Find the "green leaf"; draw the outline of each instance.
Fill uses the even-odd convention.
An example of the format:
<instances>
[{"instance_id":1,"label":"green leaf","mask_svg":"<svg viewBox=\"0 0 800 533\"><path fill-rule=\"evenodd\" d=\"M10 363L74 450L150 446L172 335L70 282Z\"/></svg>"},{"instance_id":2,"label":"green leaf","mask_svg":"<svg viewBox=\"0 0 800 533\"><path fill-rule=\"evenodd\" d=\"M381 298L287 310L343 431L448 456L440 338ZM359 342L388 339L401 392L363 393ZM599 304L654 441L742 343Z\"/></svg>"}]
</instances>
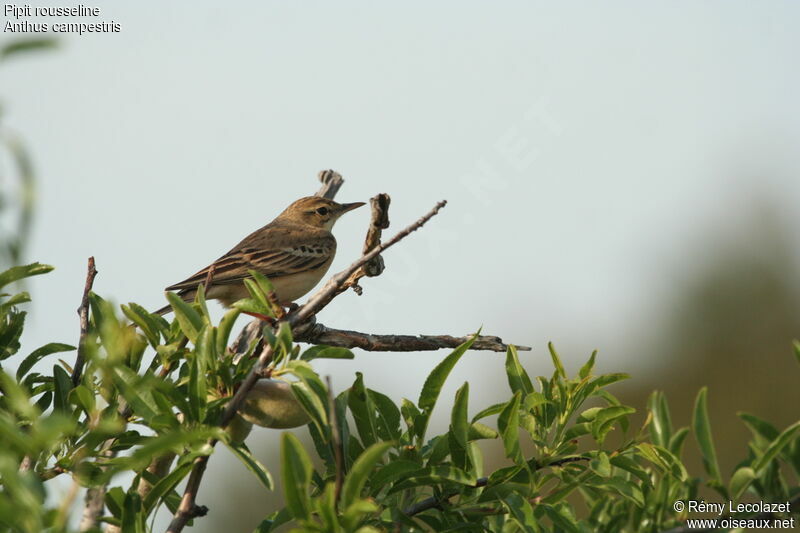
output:
<instances>
[{"instance_id":1,"label":"green leaf","mask_svg":"<svg viewBox=\"0 0 800 533\"><path fill-rule=\"evenodd\" d=\"M648 400L648 407L652 414L652 420L650 426L650 432L653 443L664 447L668 447L672 434L672 428L670 414L664 393L660 391L654 391Z\"/></svg>"},{"instance_id":2,"label":"green leaf","mask_svg":"<svg viewBox=\"0 0 800 533\"><path fill-rule=\"evenodd\" d=\"M260 523L253 533L271 533L283 525L291 521L292 516L289 510L285 507L277 511L275 511Z\"/></svg>"},{"instance_id":3,"label":"green leaf","mask_svg":"<svg viewBox=\"0 0 800 533\"><path fill-rule=\"evenodd\" d=\"M0 392L2 392L2 410L0 410L0 414L9 411L16 414L23 419L35 419L39 414L31 404L29 395L23 386L18 383L10 376L0 369ZM6 437L5 432L0 432L4 440Z\"/></svg>"},{"instance_id":4,"label":"green leaf","mask_svg":"<svg viewBox=\"0 0 800 533\"><path fill-rule=\"evenodd\" d=\"M516 347L512 345L508 346L505 365L508 382L512 392L513 393L520 391L523 397L534 391L532 383L527 373L520 363Z\"/></svg>"},{"instance_id":5,"label":"green leaf","mask_svg":"<svg viewBox=\"0 0 800 533\"><path fill-rule=\"evenodd\" d=\"M328 415L327 404L323 402L305 382L292 382L290 387L295 398L311 419L314 424L321 435L325 435L325 439L328 440Z\"/></svg>"},{"instance_id":6,"label":"green leaf","mask_svg":"<svg viewBox=\"0 0 800 533\"><path fill-rule=\"evenodd\" d=\"M207 455L213 452L213 448L207 445L206 441L211 437L219 439L224 438L223 429L202 426L196 429L188 430L172 430L150 437L141 437L139 444L130 455L116 457L107 461L109 468L107 472L108 477L124 470L137 470L147 467L154 457L160 457L169 453L178 453L185 447L198 447L192 452L198 455Z\"/></svg>"},{"instance_id":7,"label":"green leaf","mask_svg":"<svg viewBox=\"0 0 800 533\"><path fill-rule=\"evenodd\" d=\"M67 411L69 404L68 396L73 387L71 379L65 370L60 365L54 365L53 369L54 381L54 410L59 411Z\"/></svg>"},{"instance_id":8,"label":"green leaf","mask_svg":"<svg viewBox=\"0 0 800 533\"><path fill-rule=\"evenodd\" d=\"M177 465L171 472L155 483L150 491L143 500L143 510L145 515L149 515L162 497L171 492L191 471L193 467L193 461L187 461Z\"/></svg>"},{"instance_id":9,"label":"green leaf","mask_svg":"<svg viewBox=\"0 0 800 533\"><path fill-rule=\"evenodd\" d=\"M20 304L30 302L31 300L29 293L25 292L21 292L12 296L7 300L0 305L0 315L4 315L8 313L12 308L16 307Z\"/></svg>"},{"instance_id":10,"label":"green leaf","mask_svg":"<svg viewBox=\"0 0 800 533\"><path fill-rule=\"evenodd\" d=\"M703 387L699 392L695 403L693 419L693 425L694 433L700 449L704 467L706 471L711 477L714 482L721 483L721 477L711 431L707 405L707 387Z\"/></svg>"},{"instance_id":11,"label":"green leaf","mask_svg":"<svg viewBox=\"0 0 800 533\"><path fill-rule=\"evenodd\" d=\"M104 499L105 503L112 515L118 519L122 517L125 494L121 487L113 487L107 491Z\"/></svg>"},{"instance_id":12,"label":"green leaf","mask_svg":"<svg viewBox=\"0 0 800 533\"><path fill-rule=\"evenodd\" d=\"M590 376L594 366L597 353L597 350L594 350L591 355L589 359L581 368L579 372L579 378L584 379Z\"/></svg>"},{"instance_id":13,"label":"green leaf","mask_svg":"<svg viewBox=\"0 0 800 533\"><path fill-rule=\"evenodd\" d=\"M255 474L258 479L267 490L273 490L274 485L271 475L264 465L258 461L244 444L240 444L236 445L228 442L224 442L227 446L234 454L249 470Z\"/></svg>"},{"instance_id":14,"label":"green leaf","mask_svg":"<svg viewBox=\"0 0 800 533\"><path fill-rule=\"evenodd\" d=\"M58 40L51 38L27 38L9 42L0 48L0 59L4 60L9 57L22 53L56 48L58 45ZM33 264L38 266L38 263Z\"/></svg>"},{"instance_id":15,"label":"green leaf","mask_svg":"<svg viewBox=\"0 0 800 533\"><path fill-rule=\"evenodd\" d=\"M456 467L443 465L431 466L420 469L406 480L396 483L389 493L395 492L416 486L420 486L438 484L448 482L453 482L467 486L474 487L477 481L474 475Z\"/></svg>"},{"instance_id":16,"label":"green leaf","mask_svg":"<svg viewBox=\"0 0 800 533\"><path fill-rule=\"evenodd\" d=\"M15 354L20 349L20 344L19 340L23 330L26 312L22 311L12 311L4 317L6 319L0 321L0 360L6 359Z\"/></svg>"},{"instance_id":17,"label":"green leaf","mask_svg":"<svg viewBox=\"0 0 800 533\"><path fill-rule=\"evenodd\" d=\"M652 482L649 473L642 468L637 461L624 455L616 455L610 459L611 464L616 467L631 473L634 476L642 481L643 485L652 486Z\"/></svg>"},{"instance_id":18,"label":"green leaf","mask_svg":"<svg viewBox=\"0 0 800 533\"><path fill-rule=\"evenodd\" d=\"M508 509L511 519L524 531L528 533L537 533L541 531L538 524L538 520L535 518L532 506L526 499L521 497L518 493L512 492L503 499L504 506Z\"/></svg>"},{"instance_id":19,"label":"green leaf","mask_svg":"<svg viewBox=\"0 0 800 533\"><path fill-rule=\"evenodd\" d=\"M369 478L376 463L380 460L384 453L394 446L395 442L381 442L369 446L358 458L355 462L345 478L340 496L342 508L346 509L359 498L367 479Z\"/></svg>"},{"instance_id":20,"label":"green leaf","mask_svg":"<svg viewBox=\"0 0 800 533\"><path fill-rule=\"evenodd\" d=\"M287 355L291 352L293 345L293 338L292 334L291 327L287 322L280 322L280 323L276 337L277 337L278 345L284 350Z\"/></svg>"},{"instance_id":21,"label":"green leaf","mask_svg":"<svg viewBox=\"0 0 800 533\"><path fill-rule=\"evenodd\" d=\"M414 461L398 459L396 459L381 467L370 477L370 485L373 493L377 491L385 485L391 483L411 477L415 473L421 470L421 464Z\"/></svg>"},{"instance_id":22,"label":"green leaf","mask_svg":"<svg viewBox=\"0 0 800 533\"><path fill-rule=\"evenodd\" d=\"M512 459L516 464L521 465L525 463L520 446L519 439L519 420L520 392L515 392L511 401L508 402L498 418L498 428L502 437L506 457Z\"/></svg>"},{"instance_id":23,"label":"green leaf","mask_svg":"<svg viewBox=\"0 0 800 533\"><path fill-rule=\"evenodd\" d=\"M759 444L765 444L772 441L778 437L779 431L771 424L753 415L744 412L736 413L753 434Z\"/></svg>"},{"instance_id":24,"label":"green leaf","mask_svg":"<svg viewBox=\"0 0 800 533\"><path fill-rule=\"evenodd\" d=\"M559 357L558 353L556 351L552 342L548 342L548 349L551 355L551 358L557 373L562 379L567 379L567 375Z\"/></svg>"},{"instance_id":25,"label":"green leaf","mask_svg":"<svg viewBox=\"0 0 800 533\"><path fill-rule=\"evenodd\" d=\"M76 349L73 346L60 343L50 343L31 352L20 364L17 370L16 375L17 380L20 381L40 359L48 355L55 353L70 351Z\"/></svg>"},{"instance_id":26,"label":"green leaf","mask_svg":"<svg viewBox=\"0 0 800 533\"><path fill-rule=\"evenodd\" d=\"M281 473L285 499L287 507L295 519L310 519L311 507L308 494L313 469L311 461L299 440L291 433L286 432L281 435Z\"/></svg>"},{"instance_id":27,"label":"green leaf","mask_svg":"<svg viewBox=\"0 0 800 533\"><path fill-rule=\"evenodd\" d=\"M572 533L578 533L582 530L577 524L577 520L571 512L571 507L562 503L561 504L555 505L544 504L541 506L545 514L553 523L556 527L556 531L564 531Z\"/></svg>"},{"instance_id":28,"label":"green leaf","mask_svg":"<svg viewBox=\"0 0 800 533\"><path fill-rule=\"evenodd\" d=\"M481 411L474 416L472 420L474 422L493 415L499 414L506 407L507 403L501 403L495 404Z\"/></svg>"},{"instance_id":29,"label":"green leaf","mask_svg":"<svg viewBox=\"0 0 800 533\"><path fill-rule=\"evenodd\" d=\"M599 485L611 489L632 502L639 507L644 507L644 497L639 487L631 481L627 481L618 477L613 477L605 480Z\"/></svg>"},{"instance_id":30,"label":"green leaf","mask_svg":"<svg viewBox=\"0 0 800 533\"><path fill-rule=\"evenodd\" d=\"M604 478L607 478L611 476L611 464L608 455L604 452L598 451L596 456L590 461L590 468L598 475Z\"/></svg>"},{"instance_id":31,"label":"green leaf","mask_svg":"<svg viewBox=\"0 0 800 533\"><path fill-rule=\"evenodd\" d=\"M219 354L225 354L232 329L241 312L235 309L231 309L225 313L217 328L216 343L216 352Z\"/></svg>"},{"instance_id":32,"label":"green leaf","mask_svg":"<svg viewBox=\"0 0 800 533\"><path fill-rule=\"evenodd\" d=\"M472 345L477 337L477 333L467 341L458 347L433 369L426 379L417 404L424 411L432 411L434 407L446 379L452 369L461 357Z\"/></svg>"},{"instance_id":33,"label":"green leaf","mask_svg":"<svg viewBox=\"0 0 800 533\"><path fill-rule=\"evenodd\" d=\"M379 392L367 388L367 393L376 409L377 410L375 422L377 432L379 437L383 440L399 440L401 435L400 426L400 420L401 416L400 411L391 399L387 396Z\"/></svg>"},{"instance_id":34,"label":"green leaf","mask_svg":"<svg viewBox=\"0 0 800 533\"><path fill-rule=\"evenodd\" d=\"M788 444L792 442L800 430L800 420L785 429L768 447L762 456L757 459L753 464L753 469L760 475L762 472Z\"/></svg>"},{"instance_id":35,"label":"green leaf","mask_svg":"<svg viewBox=\"0 0 800 533\"><path fill-rule=\"evenodd\" d=\"M122 526L122 531L133 533L145 533L144 516L141 512L142 503L141 498L136 490L131 490L126 493L123 505L121 522Z\"/></svg>"},{"instance_id":36,"label":"green leaf","mask_svg":"<svg viewBox=\"0 0 800 533\"><path fill-rule=\"evenodd\" d=\"M365 515L371 514L376 512L381 509L374 501L365 499L359 499L349 506L345 510L342 514L342 524L350 530L355 530L356 533L382 533L383 529L378 529L368 525L363 526L357 529L355 528Z\"/></svg>"},{"instance_id":37,"label":"green leaf","mask_svg":"<svg viewBox=\"0 0 800 533\"><path fill-rule=\"evenodd\" d=\"M95 409L95 396L89 389L89 388L83 385L78 385L69 393L68 397L71 403L83 409L87 414L91 414Z\"/></svg>"},{"instance_id":38,"label":"green leaf","mask_svg":"<svg viewBox=\"0 0 800 533\"><path fill-rule=\"evenodd\" d=\"M669 451L677 457L681 456L684 443L686 438L689 433L688 427L682 427L673 434L668 446Z\"/></svg>"},{"instance_id":39,"label":"green leaf","mask_svg":"<svg viewBox=\"0 0 800 533\"><path fill-rule=\"evenodd\" d=\"M469 426L468 436L468 440L471 441L483 439L494 439L498 437L499 433L490 427L483 424L479 422L474 422Z\"/></svg>"},{"instance_id":40,"label":"green leaf","mask_svg":"<svg viewBox=\"0 0 800 533\"><path fill-rule=\"evenodd\" d=\"M51 271L55 268L49 265L37 263L39 262L26 265L11 267L0 274L0 289L9 284L24 278L44 274ZM5 55L11 44L4 46L1 52Z\"/></svg>"},{"instance_id":41,"label":"green leaf","mask_svg":"<svg viewBox=\"0 0 800 533\"><path fill-rule=\"evenodd\" d=\"M117 366L112 369L112 376L116 385L119 389L122 395L136 414L147 421L151 420L155 417L160 414L160 409L153 397L150 387L145 385L144 380L134 372L127 367Z\"/></svg>"},{"instance_id":42,"label":"green leaf","mask_svg":"<svg viewBox=\"0 0 800 533\"><path fill-rule=\"evenodd\" d=\"M469 462L468 458L467 449L470 425L468 415L469 383L465 382L457 391L451 415L451 422L449 430L450 437L449 442L450 455L453 462L457 467L464 469L468 469Z\"/></svg>"},{"instance_id":43,"label":"green leaf","mask_svg":"<svg viewBox=\"0 0 800 533\"><path fill-rule=\"evenodd\" d=\"M121 307L123 314L139 327L146 337L152 347L157 347L161 339L161 327L158 318L150 313L143 307L135 303L129 303L129 305L122 305Z\"/></svg>"},{"instance_id":44,"label":"green leaf","mask_svg":"<svg viewBox=\"0 0 800 533\"><path fill-rule=\"evenodd\" d=\"M621 406L612 406L600 409L595 416L592 422L592 434L597 442L602 443L605 437L619 419L635 412L633 407Z\"/></svg>"},{"instance_id":45,"label":"green leaf","mask_svg":"<svg viewBox=\"0 0 800 533\"><path fill-rule=\"evenodd\" d=\"M416 421L421 418L421 413L414 403L404 397L401 401L401 413L410 433L412 436L416 434Z\"/></svg>"},{"instance_id":46,"label":"green leaf","mask_svg":"<svg viewBox=\"0 0 800 533\"><path fill-rule=\"evenodd\" d=\"M424 438L431 413L437 401L442 388L450 372L461 357L473 344L478 334L476 333L467 341L459 346L431 371L424 384L417 404L422 411L417 428L417 436L421 442Z\"/></svg>"},{"instance_id":47,"label":"green leaf","mask_svg":"<svg viewBox=\"0 0 800 533\"><path fill-rule=\"evenodd\" d=\"M172 307L175 317L182 331L192 343L196 343L198 336L204 325L204 321L201 315L189 304L176 294L171 292L167 292L166 297Z\"/></svg>"},{"instance_id":48,"label":"green leaf","mask_svg":"<svg viewBox=\"0 0 800 533\"><path fill-rule=\"evenodd\" d=\"M323 345L315 345L303 352L300 357L301 360L308 361L315 359L353 359L354 355L352 351L346 348L334 347Z\"/></svg>"},{"instance_id":49,"label":"green leaf","mask_svg":"<svg viewBox=\"0 0 800 533\"><path fill-rule=\"evenodd\" d=\"M564 435L563 441L570 441L582 436L586 435L591 433L592 429L592 424L588 422L581 423L577 423L568 428Z\"/></svg>"},{"instance_id":50,"label":"green leaf","mask_svg":"<svg viewBox=\"0 0 800 533\"><path fill-rule=\"evenodd\" d=\"M316 498L315 503L316 510L318 515L322 520L325 531L333 533L344 533L340 523L336 507L336 485L332 481L326 484L321 497Z\"/></svg>"},{"instance_id":51,"label":"green leaf","mask_svg":"<svg viewBox=\"0 0 800 533\"><path fill-rule=\"evenodd\" d=\"M193 356L188 358L189 368L189 404L192 409L192 416L195 422L203 422L205 418L208 392L206 374L212 356L210 349L213 342L213 331L211 327L207 325L202 327L196 339L196 348L193 352Z\"/></svg>"},{"instance_id":52,"label":"green leaf","mask_svg":"<svg viewBox=\"0 0 800 533\"><path fill-rule=\"evenodd\" d=\"M348 405L351 411L361 441L365 447L370 446L378 441L375 417L376 410L371 398L368 393L363 381L363 377L362 373L356 372L356 379L350 389L348 396Z\"/></svg>"}]
</instances>

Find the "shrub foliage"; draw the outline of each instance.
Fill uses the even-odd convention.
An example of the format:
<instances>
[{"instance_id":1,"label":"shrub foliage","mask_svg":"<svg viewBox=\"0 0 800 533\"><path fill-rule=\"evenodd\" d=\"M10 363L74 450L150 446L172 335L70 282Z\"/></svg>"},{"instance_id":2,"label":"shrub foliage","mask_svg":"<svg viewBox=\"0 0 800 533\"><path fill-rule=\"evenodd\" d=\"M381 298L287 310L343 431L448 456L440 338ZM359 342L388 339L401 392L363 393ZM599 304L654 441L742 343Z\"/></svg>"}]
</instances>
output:
<instances>
[{"instance_id":1,"label":"shrub foliage","mask_svg":"<svg viewBox=\"0 0 800 533\"><path fill-rule=\"evenodd\" d=\"M311 420L307 427L315 447L307 450L294 433L306 430L285 431L281 437L280 464L265 466L250 452L240 433L219 426L223 408L254 363L255 344L240 358L228 348L239 309L229 311L217 325L211 322L201 293L195 304L177 305L172 323L132 302L119 310L96 294L90 294L91 320L82 347L87 367L73 382L73 365L55 354L76 349L66 344L50 343L24 356L15 373L0 372L0 477L0 523L6 531L68 531L82 488L105 488L103 522L134 532L150 530L156 510L164 506L174 513L181 498L180 489L197 458L214 452L208 441L216 438L246 465L267 491L273 491L272 471L280 472L285 507L265 518L256 531L269 532L285 524L302 531L659 531L681 526L689 511L675 512L675 501L699 500L710 488L719 501L797 502L800 471L800 421L782 430L753 415L741 412L740 419L753 432L743 459L730 475L720 473L706 407L706 389L698 393L691 427L674 428L664 394L652 393L643 427L629 427L634 408L620 403L608 389L626 374L594 374L595 354L571 377L550 345L553 375L531 378L513 346L504 357L509 400L487 407L471 405L468 381L456 390L446 433L430 435L432 411L444 408L440 392L452 369L470 348L469 341L448 354L431 372L417 398L397 402L368 386L369 379L358 372L351 387L334 397L312 366L317 357L352 358L347 349L316 347L300 350L287 327L264 333L275 353L269 367L273 379L286 379ZM0 360L19 352L28 293L0 296ZM506 467L485 472L481 441L499 439L507 459ZM47 272L51 267L34 263L0 273L0 289L22 278ZM705 469L701 475L689 474L680 457L691 440L700 448ZM62 502L53 498L50 486L55 477L71 478L72 488ZM260 284L251 283L251 306L266 300ZM150 467L160 459L168 467L159 473ZM735 514L739 519L759 515L752 511Z\"/></svg>"}]
</instances>

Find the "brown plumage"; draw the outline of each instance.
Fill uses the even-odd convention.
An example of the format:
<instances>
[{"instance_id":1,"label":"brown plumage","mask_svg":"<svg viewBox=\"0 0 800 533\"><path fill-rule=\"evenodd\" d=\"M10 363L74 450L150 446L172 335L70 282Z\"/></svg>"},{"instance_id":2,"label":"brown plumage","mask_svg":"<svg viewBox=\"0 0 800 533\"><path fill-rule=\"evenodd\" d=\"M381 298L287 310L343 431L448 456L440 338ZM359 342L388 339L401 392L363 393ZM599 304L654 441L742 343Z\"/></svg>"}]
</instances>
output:
<instances>
[{"instance_id":1,"label":"brown plumage","mask_svg":"<svg viewBox=\"0 0 800 533\"><path fill-rule=\"evenodd\" d=\"M336 250L336 241L330 230L341 215L364 204L363 202L342 204L320 197L304 197L294 202L270 223L247 236L227 253L208 266L185 280L167 287L166 291L176 291L186 302L194 299L198 285L205 282L209 269L215 267L210 287L206 288L206 298L218 300L226 306L249 295L243 282L249 276L248 271L254 270L269 278L275 289L279 302L286 305L306 294L320 281L332 263ZM170 305L156 311L163 315L171 310Z\"/></svg>"}]
</instances>

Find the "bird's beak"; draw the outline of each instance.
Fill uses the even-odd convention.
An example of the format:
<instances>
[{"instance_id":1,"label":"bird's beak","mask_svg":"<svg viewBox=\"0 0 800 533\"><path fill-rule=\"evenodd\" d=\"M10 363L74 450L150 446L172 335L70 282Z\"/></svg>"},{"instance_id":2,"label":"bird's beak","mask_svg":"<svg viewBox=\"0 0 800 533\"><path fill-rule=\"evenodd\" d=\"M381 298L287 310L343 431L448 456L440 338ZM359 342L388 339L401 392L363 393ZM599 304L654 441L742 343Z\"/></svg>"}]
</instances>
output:
<instances>
[{"instance_id":1,"label":"bird's beak","mask_svg":"<svg viewBox=\"0 0 800 533\"><path fill-rule=\"evenodd\" d=\"M352 210L353 210L366 204L363 202L356 202L352 203L340 204L340 215Z\"/></svg>"}]
</instances>

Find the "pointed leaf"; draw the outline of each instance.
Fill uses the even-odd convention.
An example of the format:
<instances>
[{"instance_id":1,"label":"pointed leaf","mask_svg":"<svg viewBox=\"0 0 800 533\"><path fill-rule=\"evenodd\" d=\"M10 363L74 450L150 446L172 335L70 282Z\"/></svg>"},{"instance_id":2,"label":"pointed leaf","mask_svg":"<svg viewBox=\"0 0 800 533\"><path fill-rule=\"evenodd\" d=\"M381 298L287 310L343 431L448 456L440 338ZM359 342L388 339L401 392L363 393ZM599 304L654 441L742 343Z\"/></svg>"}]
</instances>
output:
<instances>
[{"instance_id":1,"label":"pointed leaf","mask_svg":"<svg viewBox=\"0 0 800 533\"><path fill-rule=\"evenodd\" d=\"M324 345L315 345L303 352L300 357L301 360L308 361L315 359L353 359L354 355L352 351L346 348L326 346Z\"/></svg>"},{"instance_id":2,"label":"pointed leaf","mask_svg":"<svg viewBox=\"0 0 800 533\"><path fill-rule=\"evenodd\" d=\"M700 449L704 467L706 471L711 477L714 482L721 483L721 477L711 431L707 405L707 388L703 387L698 394L695 404L693 419L693 425L694 433Z\"/></svg>"},{"instance_id":3,"label":"pointed leaf","mask_svg":"<svg viewBox=\"0 0 800 533\"><path fill-rule=\"evenodd\" d=\"M394 442L380 442L369 447L363 452L355 462L345 478L340 496L342 508L346 509L359 498L365 483L371 474L376 463L380 460L384 453L394 446Z\"/></svg>"},{"instance_id":4,"label":"pointed leaf","mask_svg":"<svg viewBox=\"0 0 800 533\"><path fill-rule=\"evenodd\" d=\"M281 473L285 499L287 507L295 519L310 519L311 507L308 494L313 469L311 460L298 439L291 433L286 432L281 435Z\"/></svg>"},{"instance_id":5,"label":"pointed leaf","mask_svg":"<svg viewBox=\"0 0 800 533\"><path fill-rule=\"evenodd\" d=\"M274 486L271 475L264 465L254 457L248 448L243 444L236 444L225 442L227 446L234 454L249 470L255 474L257 478L267 490L273 490Z\"/></svg>"},{"instance_id":6,"label":"pointed leaf","mask_svg":"<svg viewBox=\"0 0 800 533\"><path fill-rule=\"evenodd\" d=\"M44 357L50 354L75 350L75 347L66 344L58 343L50 343L31 352L20 364L15 375L19 382L37 362Z\"/></svg>"},{"instance_id":7,"label":"pointed leaf","mask_svg":"<svg viewBox=\"0 0 800 533\"><path fill-rule=\"evenodd\" d=\"M773 441L770 444L762 456L757 459L753 464L753 470L760 474L789 443L793 441L800 431L800 421L789 426Z\"/></svg>"},{"instance_id":8,"label":"pointed leaf","mask_svg":"<svg viewBox=\"0 0 800 533\"><path fill-rule=\"evenodd\" d=\"M181 330L192 343L196 342L199 334L204 324L202 316L189 304L176 294L168 291L166 295L169 302L172 307L176 320L180 326Z\"/></svg>"},{"instance_id":9,"label":"pointed leaf","mask_svg":"<svg viewBox=\"0 0 800 533\"><path fill-rule=\"evenodd\" d=\"M500 414L497 422L503 442L506 457L510 458L516 463L520 465L524 463L519 440L519 419L520 393L517 391Z\"/></svg>"},{"instance_id":10,"label":"pointed leaf","mask_svg":"<svg viewBox=\"0 0 800 533\"><path fill-rule=\"evenodd\" d=\"M12 267L0 273L0 289L9 284L24 278L44 274L52 271L55 267L48 265L38 263Z\"/></svg>"},{"instance_id":11,"label":"pointed leaf","mask_svg":"<svg viewBox=\"0 0 800 533\"><path fill-rule=\"evenodd\" d=\"M551 357L553 363L557 373L562 379L566 379L567 375L565 370L562 364L559 356L554 347L553 343L549 341L548 347Z\"/></svg>"}]
</instances>

